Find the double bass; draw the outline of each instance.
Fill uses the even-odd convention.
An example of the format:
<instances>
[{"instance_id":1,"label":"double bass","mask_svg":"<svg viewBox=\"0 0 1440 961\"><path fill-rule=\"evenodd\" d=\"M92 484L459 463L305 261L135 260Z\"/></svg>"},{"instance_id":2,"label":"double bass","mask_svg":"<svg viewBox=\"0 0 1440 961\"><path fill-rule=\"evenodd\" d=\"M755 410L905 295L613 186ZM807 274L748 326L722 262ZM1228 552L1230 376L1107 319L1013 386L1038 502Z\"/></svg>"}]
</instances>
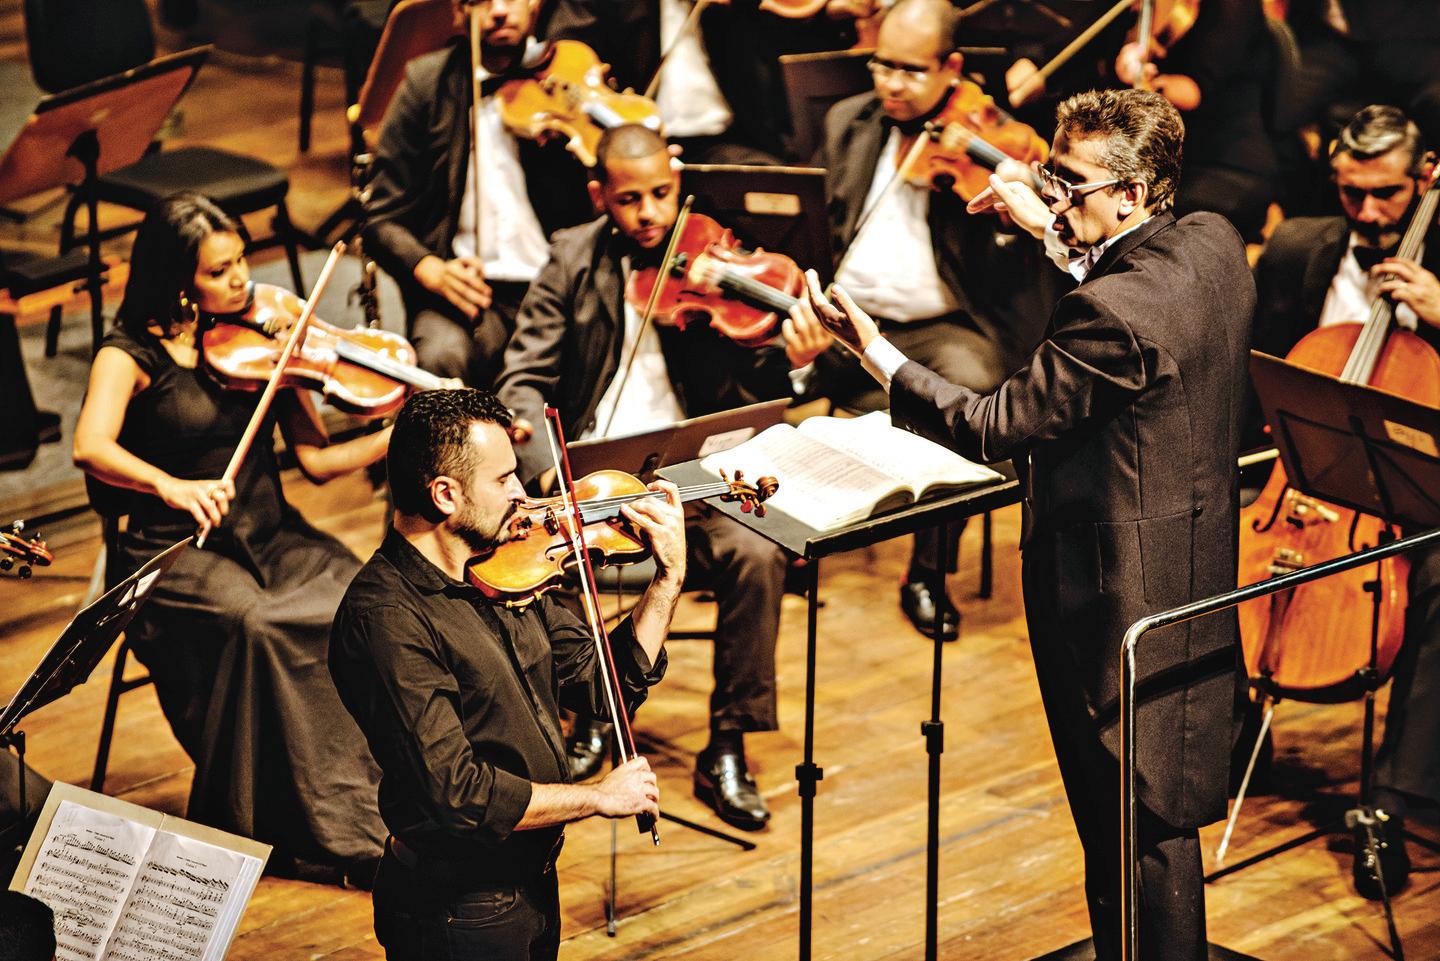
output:
<instances>
[{"instance_id":1,"label":"double bass","mask_svg":"<svg viewBox=\"0 0 1440 961\"><path fill-rule=\"evenodd\" d=\"M1247 672L1271 695L1315 702L1336 702L1356 698L1367 686L1388 676L1403 640L1408 562L1401 555L1367 567L1242 604L1238 609ZM1239 582L1243 585L1376 545L1393 534L1385 520L1313 498L1291 487L1282 467L1277 464L1258 499L1241 511ZM1338 323L1309 332L1287 355L1287 362L1341 378L1347 383L1368 385L1432 407L1440 407L1440 355L1415 332L1394 327L1394 307L1386 297L1376 296L1365 323ZM1436 163L1423 180L1421 196L1396 256L1416 261L1440 203L1440 165ZM1373 627L1377 678L1369 676Z\"/></svg>"}]
</instances>

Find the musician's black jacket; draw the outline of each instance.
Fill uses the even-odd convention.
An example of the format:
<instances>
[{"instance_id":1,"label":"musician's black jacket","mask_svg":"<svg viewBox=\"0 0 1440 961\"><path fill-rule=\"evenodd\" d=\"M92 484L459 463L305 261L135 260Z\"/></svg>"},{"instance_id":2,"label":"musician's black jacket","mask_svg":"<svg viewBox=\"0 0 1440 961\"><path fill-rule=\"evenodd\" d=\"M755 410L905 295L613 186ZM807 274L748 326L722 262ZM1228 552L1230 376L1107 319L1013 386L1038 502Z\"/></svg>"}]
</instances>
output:
<instances>
[{"instance_id":1,"label":"musician's black jacket","mask_svg":"<svg viewBox=\"0 0 1440 961\"><path fill-rule=\"evenodd\" d=\"M332 628L329 666L342 701L359 724L382 771L379 793L380 812L390 832L424 859L461 866L475 880L518 880L539 875L561 829L514 830L529 804L533 783L562 783L570 780L558 712L561 704L599 717L605 713L597 656L587 627L563 607L543 596L521 614L490 602L477 589L450 579L393 530L349 586ZM627 620L610 633L618 668L632 712L666 670L663 650L652 667Z\"/></svg>"},{"instance_id":2,"label":"musician's black jacket","mask_svg":"<svg viewBox=\"0 0 1440 961\"><path fill-rule=\"evenodd\" d=\"M471 92L468 48L458 41L443 49L415 58L406 69L405 78L388 107L379 135L370 174L364 240L366 252L397 282L409 304L425 294L413 275L414 266L428 254L450 259L469 169ZM542 147L531 141L519 142L519 161L525 172L528 200L546 234L589 219L591 212L584 167L557 140Z\"/></svg>"}]
</instances>

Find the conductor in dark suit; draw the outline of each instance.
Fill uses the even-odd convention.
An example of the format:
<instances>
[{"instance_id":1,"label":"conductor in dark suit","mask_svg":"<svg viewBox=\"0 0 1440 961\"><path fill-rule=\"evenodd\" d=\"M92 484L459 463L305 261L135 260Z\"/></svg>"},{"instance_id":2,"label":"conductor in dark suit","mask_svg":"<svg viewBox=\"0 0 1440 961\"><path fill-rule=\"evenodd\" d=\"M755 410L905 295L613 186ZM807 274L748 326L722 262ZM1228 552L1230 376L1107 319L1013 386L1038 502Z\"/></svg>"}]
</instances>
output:
<instances>
[{"instance_id":1,"label":"conductor in dark suit","mask_svg":"<svg viewBox=\"0 0 1440 961\"><path fill-rule=\"evenodd\" d=\"M1425 146L1419 126L1395 106L1364 107L1341 131L1329 160L1343 216L1290 218L1278 226L1255 268L1258 297L1253 346L1274 356L1285 356L1308 332L1334 323L1364 323L1375 295L1386 293L1394 299L1396 323L1411 329L1440 350L1440 231L1431 228L1420 262L1398 258L1396 249L1420 196L1418 177L1425 162ZM1410 870L1402 823L1409 811L1440 806L1440 591L1440 549L1411 552L1404 644L1395 665L1384 735L1375 761L1372 804L1385 815L1377 827L1383 843L1379 853L1386 887L1392 895L1404 887ZM1352 872L1360 894L1379 900L1380 884L1364 858L1356 858Z\"/></svg>"},{"instance_id":2,"label":"conductor in dark suit","mask_svg":"<svg viewBox=\"0 0 1440 961\"><path fill-rule=\"evenodd\" d=\"M479 110L473 110L469 43L463 38L412 61L382 123L372 165L364 238L367 251L399 285L405 304L408 331L422 367L440 376L461 378L476 386L489 387L528 285L544 264L550 232L588 219L592 214L586 193L584 168L558 140L544 145L514 137L503 126L495 93L508 71L518 68L529 45L536 0L491 0L479 8L484 79ZM464 20L469 4L454 0L457 18Z\"/></svg>"},{"instance_id":3,"label":"conductor in dark suit","mask_svg":"<svg viewBox=\"0 0 1440 961\"><path fill-rule=\"evenodd\" d=\"M1025 184L992 178L992 190L1017 222L1049 242L1081 284L1057 303L1047 336L1021 369L988 394L952 384L901 354L838 287L830 305L812 277L811 307L889 389L895 422L982 462L1014 458L1025 464L1024 598L1036 670L1059 766L1085 854L1086 888L1098 959L1119 957L1119 823L1118 708L1121 640L1126 627L1140 617L1234 588L1237 563L1237 452L1246 356L1255 296L1240 237L1220 216L1203 212L1177 220L1169 210L1178 181L1184 125L1174 107L1156 93L1127 90L1078 94L1060 105L1051 167L1039 169L1040 196ZM1225 815L1229 749L1242 680L1234 616L1224 615L1157 630L1138 648L1141 957L1199 961L1207 956L1199 827Z\"/></svg>"}]
</instances>

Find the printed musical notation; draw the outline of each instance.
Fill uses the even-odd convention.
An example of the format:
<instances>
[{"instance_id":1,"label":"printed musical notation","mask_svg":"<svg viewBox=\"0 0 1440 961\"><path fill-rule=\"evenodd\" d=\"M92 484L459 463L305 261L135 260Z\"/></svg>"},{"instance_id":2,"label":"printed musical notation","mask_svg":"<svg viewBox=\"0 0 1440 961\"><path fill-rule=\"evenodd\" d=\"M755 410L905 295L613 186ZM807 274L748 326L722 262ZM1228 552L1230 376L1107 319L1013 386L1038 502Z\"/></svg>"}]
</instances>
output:
<instances>
[{"instance_id":1,"label":"printed musical notation","mask_svg":"<svg viewBox=\"0 0 1440 961\"><path fill-rule=\"evenodd\" d=\"M63 800L59 806L27 880L26 891L55 909L59 961L219 961L260 874L261 859Z\"/></svg>"}]
</instances>

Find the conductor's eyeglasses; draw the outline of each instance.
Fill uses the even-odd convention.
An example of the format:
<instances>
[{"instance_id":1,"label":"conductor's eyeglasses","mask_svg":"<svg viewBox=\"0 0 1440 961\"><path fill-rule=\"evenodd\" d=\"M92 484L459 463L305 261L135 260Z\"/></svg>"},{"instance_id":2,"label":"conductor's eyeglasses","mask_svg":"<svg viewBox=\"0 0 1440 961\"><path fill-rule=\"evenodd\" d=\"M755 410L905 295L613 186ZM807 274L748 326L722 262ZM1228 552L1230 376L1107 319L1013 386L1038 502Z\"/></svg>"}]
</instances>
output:
<instances>
[{"instance_id":1,"label":"conductor's eyeglasses","mask_svg":"<svg viewBox=\"0 0 1440 961\"><path fill-rule=\"evenodd\" d=\"M1084 197L1098 190L1120 184L1124 180L1116 178L1073 184L1057 174L1051 166L1037 162L1031 163L1040 183L1042 199L1051 207L1063 200L1067 203L1067 207L1076 206L1083 202Z\"/></svg>"}]
</instances>

